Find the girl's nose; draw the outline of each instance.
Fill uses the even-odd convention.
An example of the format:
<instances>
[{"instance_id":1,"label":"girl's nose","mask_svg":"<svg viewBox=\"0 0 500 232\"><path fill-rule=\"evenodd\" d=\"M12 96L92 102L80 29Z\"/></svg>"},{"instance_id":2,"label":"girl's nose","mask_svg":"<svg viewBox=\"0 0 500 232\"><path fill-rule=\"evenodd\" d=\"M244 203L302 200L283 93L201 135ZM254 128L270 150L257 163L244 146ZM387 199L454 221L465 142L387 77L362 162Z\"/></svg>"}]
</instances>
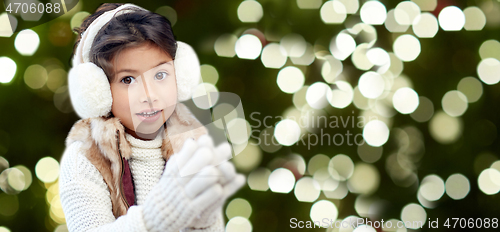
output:
<instances>
[{"instance_id":1,"label":"girl's nose","mask_svg":"<svg viewBox=\"0 0 500 232\"><path fill-rule=\"evenodd\" d=\"M156 90L153 85L154 83L154 81L152 80L148 80L151 78L143 78L142 84L143 94L141 94L140 101L142 103L150 103L150 104L158 100L158 96L156 92Z\"/></svg>"}]
</instances>

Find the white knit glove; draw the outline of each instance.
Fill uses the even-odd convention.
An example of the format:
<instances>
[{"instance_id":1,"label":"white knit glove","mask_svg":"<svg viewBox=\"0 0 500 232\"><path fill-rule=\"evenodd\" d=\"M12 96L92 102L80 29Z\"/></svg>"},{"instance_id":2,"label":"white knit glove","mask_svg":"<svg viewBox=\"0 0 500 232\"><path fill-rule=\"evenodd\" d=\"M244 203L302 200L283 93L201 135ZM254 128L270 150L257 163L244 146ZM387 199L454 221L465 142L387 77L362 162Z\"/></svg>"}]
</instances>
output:
<instances>
[{"instance_id":1,"label":"white knit glove","mask_svg":"<svg viewBox=\"0 0 500 232\"><path fill-rule=\"evenodd\" d=\"M218 169L211 165L214 158L213 153L206 147L199 147L195 141L188 139L185 142L180 152L172 155L168 161L163 174L158 183L151 191L148 195L144 205L144 221L148 231L160 232L178 231L183 228L187 227L198 214L223 198L223 190L220 184L218 183L220 175ZM181 175L181 173L196 173L193 175Z\"/></svg>"},{"instance_id":2,"label":"white knit glove","mask_svg":"<svg viewBox=\"0 0 500 232\"><path fill-rule=\"evenodd\" d=\"M231 157L231 147L227 142L221 144L215 148L212 139L208 136L201 136L197 141L199 146L209 147L213 153L214 159L214 164L220 172L220 176L218 180L222 187L222 197L212 204L206 209L201 212L193 221L188 228L192 230L201 230L207 228L216 223L218 219L222 214L222 207L227 199L245 184L245 176L236 173L234 165L228 161Z\"/></svg>"}]
</instances>

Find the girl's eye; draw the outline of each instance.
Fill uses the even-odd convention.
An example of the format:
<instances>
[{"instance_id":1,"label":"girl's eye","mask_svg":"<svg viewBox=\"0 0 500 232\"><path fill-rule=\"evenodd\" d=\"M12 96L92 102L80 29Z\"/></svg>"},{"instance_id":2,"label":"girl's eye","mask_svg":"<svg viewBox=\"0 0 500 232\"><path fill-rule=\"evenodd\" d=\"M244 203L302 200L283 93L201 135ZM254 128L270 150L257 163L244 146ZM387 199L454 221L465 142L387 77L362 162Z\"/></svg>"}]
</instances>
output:
<instances>
[{"instance_id":1,"label":"girl's eye","mask_svg":"<svg viewBox=\"0 0 500 232\"><path fill-rule=\"evenodd\" d=\"M167 77L167 73L165 72L159 72L155 75L155 79L158 80L162 80Z\"/></svg>"},{"instance_id":2,"label":"girl's eye","mask_svg":"<svg viewBox=\"0 0 500 232\"><path fill-rule=\"evenodd\" d=\"M127 84L132 84L135 80L135 78L130 76L126 76L128 77L125 77L122 79L121 80L122 83Z\"/></svg>"}]
</instances>

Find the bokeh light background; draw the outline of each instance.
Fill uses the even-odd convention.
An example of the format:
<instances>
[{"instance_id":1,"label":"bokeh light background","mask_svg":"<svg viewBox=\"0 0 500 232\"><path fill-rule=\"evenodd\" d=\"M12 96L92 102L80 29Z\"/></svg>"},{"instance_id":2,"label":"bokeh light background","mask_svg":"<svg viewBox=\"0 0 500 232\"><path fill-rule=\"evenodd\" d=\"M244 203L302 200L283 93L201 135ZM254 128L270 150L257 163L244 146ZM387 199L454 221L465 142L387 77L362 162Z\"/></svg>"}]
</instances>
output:
<instances>
[{"instance_id":1,"label":"bokeh light background","mask_svg":"<svg viewBox=\"0 0 500 232\"><path fill-rule=\"evenodd\" d=\"M341 221L360 217L394 222L412 220L428 221L438 218L441 224L448 218L498 218L500 214L500 145L498 136L500 123L500 3L496 0L414 0L410 1L340 0L219 0L215 1L180 0L176 1L138 1L138 5L164 15L171 20L177 38L192 45L199 55L203 81L196 91L197 96L207 92L233 92L241 97L247 120L228 123L228 129L248 128L253 131L232 143L250 142L233 161L239 171L247 175L247 185L224 205L226 231L290 231L290 217L303 221L329 218ZM64 150L64 139L77 118L70 104L67 85L69 61L76 35L71 31L101 3L85 0L61 17L39 26L12 33L6 20L37 20L41 17L0 13L0 231L67 231L58 193L59 160ZM343 134L347 133L362 135L365 144L304 144L301 139L323 134ZM336 128L320 123L325 117L330 123L334 117L354 121ZM303 231L339 231L335 229L314 228ZM414 231L414 227L396 231ZM435 231L448 231L441 226ZM356 228L347 228L340 231L352 231Z\"/></svg>"}]
</instances>

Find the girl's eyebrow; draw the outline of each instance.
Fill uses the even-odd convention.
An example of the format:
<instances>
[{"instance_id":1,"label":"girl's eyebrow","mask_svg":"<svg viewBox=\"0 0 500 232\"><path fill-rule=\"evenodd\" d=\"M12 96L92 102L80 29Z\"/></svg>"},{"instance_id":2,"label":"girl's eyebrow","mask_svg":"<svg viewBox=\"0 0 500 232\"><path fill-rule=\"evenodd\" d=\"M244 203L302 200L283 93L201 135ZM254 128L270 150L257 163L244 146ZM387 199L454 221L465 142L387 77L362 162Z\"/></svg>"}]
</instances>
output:
<instances>
[{"instance_id":1,"label":"girl's eyebrow","mask_svg":"<svg viewBox=\"0 0 500 232\"><path fill-rule=\"evenodd\" d=\"M130 69L123 69L119 71L114 75L117 75L122 72L136 73L137 71L138 70ZM161 61L160 63L155 66L150 69L152 69L164 64L173 65L169 62L171 61Z\"/></svg>"}]
</instances>

